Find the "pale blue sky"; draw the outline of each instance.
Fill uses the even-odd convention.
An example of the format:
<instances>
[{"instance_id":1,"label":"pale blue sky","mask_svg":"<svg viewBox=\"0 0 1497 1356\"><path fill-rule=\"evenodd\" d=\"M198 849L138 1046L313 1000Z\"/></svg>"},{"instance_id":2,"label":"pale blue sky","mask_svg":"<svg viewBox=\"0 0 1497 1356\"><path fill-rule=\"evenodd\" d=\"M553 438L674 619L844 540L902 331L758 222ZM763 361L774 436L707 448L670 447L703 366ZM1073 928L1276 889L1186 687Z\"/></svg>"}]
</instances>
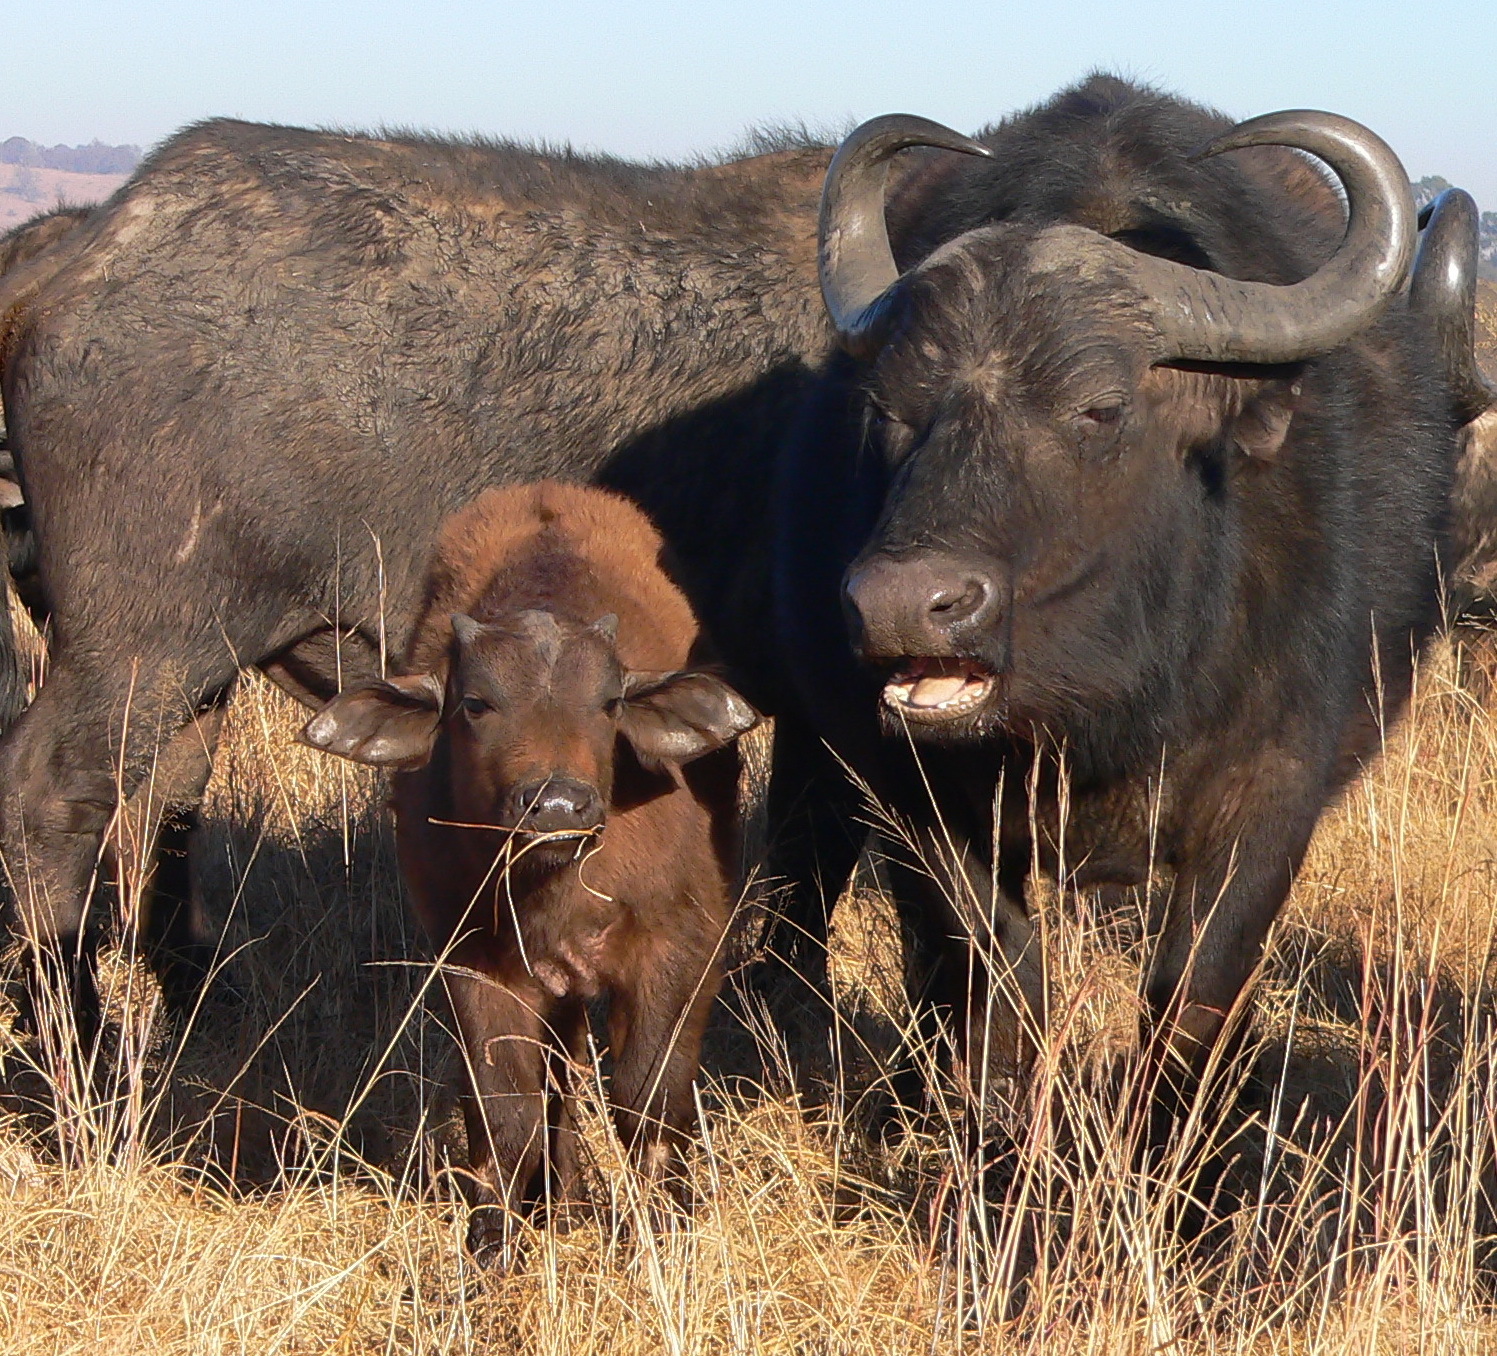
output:
<instances>
[{"instance_id":1,"label":"pale blue sky","mask_svg":"<svg viewBox=\"0 0 1497 1356\"><path fill-rule=\"evenodd\" d=\"M0 6L0 133L45 141L155 141L186 121L216 114L312 125L405 126L562 140L632 155L675 156L729 146L751 125L800 119L829 130L884 111L916 111L968 130L1049 94L1097 65L1145 79L1243 116L1292 105L1328 108L1367 122L1395 145L1413 176L1440 172L1497 210L1497 1L1257 0L1249 3L1059 0L1051 4L774 0L753 4L555 0L551 3L359 0L215 4L176 0L5 0Z\"/></svg>"}]
</instances>

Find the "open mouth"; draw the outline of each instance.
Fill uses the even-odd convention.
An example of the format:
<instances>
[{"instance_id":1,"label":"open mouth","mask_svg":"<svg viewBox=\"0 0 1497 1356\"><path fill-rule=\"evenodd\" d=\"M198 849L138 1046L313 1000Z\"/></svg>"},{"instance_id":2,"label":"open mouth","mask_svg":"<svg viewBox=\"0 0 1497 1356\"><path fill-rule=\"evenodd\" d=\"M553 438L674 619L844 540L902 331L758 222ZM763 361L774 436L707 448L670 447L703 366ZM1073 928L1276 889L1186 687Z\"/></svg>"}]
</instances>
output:
<instances>
[{"instance_id":1,"label":"open mouth","mask_svg":"<svg viewBox=\"0 0 1497 1356\"><path fill-rule=\"evenodd\" d=\"M917 658L905 662L887 681L882 691L882 702L908 720L931 723L955 719L973 713L990 699L997 687L997 678L989 669L974 660L955 658Z\"/></svg>"}]
</instances>

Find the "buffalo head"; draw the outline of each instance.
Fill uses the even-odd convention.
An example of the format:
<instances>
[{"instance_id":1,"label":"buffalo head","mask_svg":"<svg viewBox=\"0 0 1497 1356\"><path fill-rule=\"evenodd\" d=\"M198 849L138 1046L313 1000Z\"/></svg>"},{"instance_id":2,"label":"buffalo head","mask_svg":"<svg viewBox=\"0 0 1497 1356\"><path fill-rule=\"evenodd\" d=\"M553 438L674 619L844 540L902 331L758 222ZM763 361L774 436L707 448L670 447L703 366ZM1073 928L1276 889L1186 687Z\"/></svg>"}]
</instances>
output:
<instances>
[{"instance_id":1,"label":"buffalo head","mask_svg":"<svg viewBox=\"0 0 1497 1356\"><path fill-rule=\"evenodd\" d=\"M629 671L621 665L615 648L618 619L611 614L589 624L558 617L548 610L527 610L481 622L462 614L453 616L449 670L365 684L340 694L307 723L302 737L312 746L371 765L410 770L432 765L448 783L439 799L459 823L541 840L541 851L571 855L564 842L602 832L613 795L617 750L624 744L635 761L653 773L668 772L730 742L758 720L751 707L716 675L697 670L663 673Z\"/></svg>"},{"instance_id":2,"label":"buffalo head","mask_svg":"<svg viewBox=\"0 0 1497 1356\"><path fill-rule=\"evenodd\" d=\"M828 311L845 348L863 363L865 455L880 463L885 491L877 522L844 578L843 600L859 656L882 671L884 720L930 739L1064 731L1168 687L1220 625L1231 625L1231 588L1251 586L1251 568L1234 557L1233 508L1243 477L1306 474L1277 467L1295 419L1315 416L1299 364L1338 346L1374 321L1408 277L1416 230L1407 181L1393 153L1365 128L1328 114L1287 113L1249 121L1216 140L1199 155L1262 144L1292 145L1328 161L1345 186L1350 216L1343 245L1311 276L1289 286L1239 280L1139 251L1080 225L1010 221L966 231L901 276L884 233L883 176L887 160L902 146L929 145L985 154L983 146L919 118L879 118L851 134L829 169L821 222L821 280ZM1200 599L1213 591L1223 605L1201 616Z\"/></svg>"}]
</instances>

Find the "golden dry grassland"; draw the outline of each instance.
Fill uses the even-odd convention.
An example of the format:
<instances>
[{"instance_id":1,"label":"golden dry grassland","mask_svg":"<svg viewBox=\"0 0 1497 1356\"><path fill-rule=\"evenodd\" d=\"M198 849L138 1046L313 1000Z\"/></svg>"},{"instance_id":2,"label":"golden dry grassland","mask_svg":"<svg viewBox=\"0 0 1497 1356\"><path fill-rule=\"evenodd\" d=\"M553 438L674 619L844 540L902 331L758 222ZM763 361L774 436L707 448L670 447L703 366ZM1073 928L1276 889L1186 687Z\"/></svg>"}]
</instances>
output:
<instances>
[{"instance_id":1,"label":"golden dry grassland","mask_svg":"<svg viewBox=\"0 0 1497 1356\"><path fill-rule=\"evenodd\" d=\"M864 1353L1482 1352L1497 1349L1493 1256L1497 1103L1492 961L1497 873L1497 722L1487 708L1493 665L1446 643L1423 665L1413 717L1390 735L1387 753L1322 826L1261 974L1252 1047L1229 1124L1195 1127L1229 1144L1231 1204L1214 1234L1190 1244L1173 1228L1176 1161L1146 1191L1131 1151L1125 1080L1143 939L1137 902L1036 888L1054 1000L1032 1100L1012 1113L1017 1148L1004 1199L981 1211L961 1208L973 1185L940 1109L916 1125L890 1119L885 1085L906 1027L895 925L867 878L837 915L831 997L781 994L775 1021L739 992L720 1004L700 1085L703 1137L691 1160L695 1216L657 1234L596 1108L602 1073L584 1069L597 1223L536 1237L509 1275L476 1275L462 1256L463 1224L442 1165L463 1153L449 1089L458 1070L426 953L406 914L376 781L292 744L301 715L261 680L244 683L211 790L203 885L226 935L222 982L189 1023L167 1020L117 921L106 968L113 1024L106 1093L59 1133L33 1053L7 1038L0 1141L0 1349L6 1352L219 1353Z\"/></svg>"}]
</instances>

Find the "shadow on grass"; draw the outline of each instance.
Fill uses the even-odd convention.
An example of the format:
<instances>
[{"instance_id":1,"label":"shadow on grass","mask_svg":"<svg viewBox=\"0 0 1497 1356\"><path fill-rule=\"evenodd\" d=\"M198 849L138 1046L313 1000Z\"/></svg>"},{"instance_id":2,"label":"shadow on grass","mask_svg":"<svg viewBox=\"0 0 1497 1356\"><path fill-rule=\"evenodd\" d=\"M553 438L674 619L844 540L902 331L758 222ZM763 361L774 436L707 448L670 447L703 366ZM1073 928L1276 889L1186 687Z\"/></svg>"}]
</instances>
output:
<instances>
[{"instance_id":1,"label":"shadow on grass","mask_svg":"<svg viewBox=\"0 0 1497 1356\"><path fill-rule=\"evenodd\" d=\"M145 1153L235 1194L275 1190L300 1177L375 1174L419 1194L431 1189L438 1166L465 1158L455 1100L460 1068L426 947L402 900L390 826L373 801L358 810L307 819L293 831L271 831L257 814L209 819L199 860L204 900L224 937L221 979L189 1022L155 1018L139 1069L140 1139ZM1224 1156L1214 1227L1194 1240L1191 1265L1289 1309L1316 1293L1307 1276L1342 1285L1356 1264L1435 1235L1431 1222L1460 1216L1478 1254L1429 1263L1491 1272L1497 1105L1491 987L1396 958L1373 961L1353 941L1285 931L1262 986L1271 992L1219 1136ZM753 957L753 918L746 919L703 1054L703 1104L709 1119L744 1115L767 1103L789 1104L849 1168L826 1188L839 1219L903 1218L938 1236L954 1189L957 1124L937 1097L925 1116L895 1115L892 1081L909 1058L896 923L868 874L837 913L829 989L813 990L790 977L771 994L744 983ZM1112 989L1096 1020L1054 1055L1059 1074L1046 1134L1019 1138L986 1195L997 1233L1031 1240L1012 1245L1011 1279L1075 1265L1079 1236L1090 1250L1124 1245L1099 1216L1148 1210L1114 1143L1132 1131L1112 1093L1137 1013L1132 994L1142 943L1135 899L1117 896L1076 899L1050 925L1086 934L1083 967L1065 977ZM127 981L139 1003L151 984L114 949L104 967L116 1058L121 1065ZM6 1101L46 1137L37 1079L12 1059Z\"/></svg>"}]
</instances>

